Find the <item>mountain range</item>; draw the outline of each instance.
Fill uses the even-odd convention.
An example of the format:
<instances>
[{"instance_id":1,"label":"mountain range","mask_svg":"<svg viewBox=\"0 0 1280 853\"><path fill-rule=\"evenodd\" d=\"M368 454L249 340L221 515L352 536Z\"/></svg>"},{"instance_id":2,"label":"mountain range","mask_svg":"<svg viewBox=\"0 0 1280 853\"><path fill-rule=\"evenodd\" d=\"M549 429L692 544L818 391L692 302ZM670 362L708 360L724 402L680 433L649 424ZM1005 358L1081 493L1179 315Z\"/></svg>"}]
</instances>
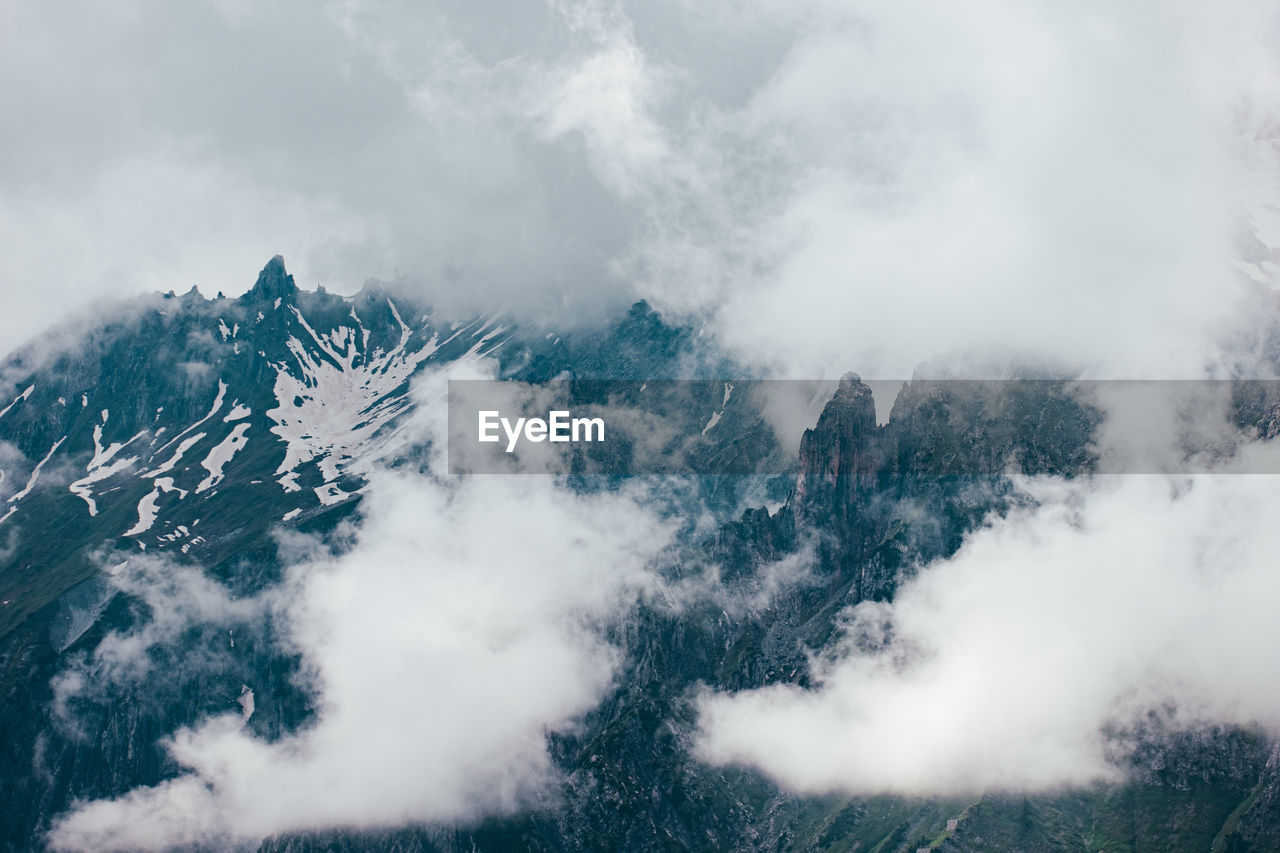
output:
<instances>
[{"instance_id":1,"label":"mountain range","mask_svg":"<svg viewBox=\"0 0 1280 853\"><path fill-rule=\"evenodd\" d=\"M772 436L745 394L729 395L734 364L704 348L696 330L668 321L642 302L602 325L561 330L521 326L498 314L462 321L439 319L418 298L391 285L371 284L354 297L299 289L277 256L239 298L160 294L116 305L34 341L0 365L8 399L0 401L0 724L0 844L6 850L43 849L59 820L82 802L118 797L183 774L165 739L214 715L238 714L255 737L270 741L307 727L319 713L304 652L284 641L274 618L230 628L214 619L178 623L147 647L151 675L138 681L92 681L102 645L178 616L156 611L132 571L147 560L195 569L239 600L281 588L300 536L337 551L349 546L376 471L425 470L431 452L418 420L445 402L424 392L424 377L446 368L510 381L698 379L704 383L680 407L717 452L746 448L756 457L798 446L791 470L760 477L697 477L676 506L709 514L711 522L682 529L680 551L659 572L674 590L716 565L718 592L671 603L645 598L621 621L600 629L618 658L604 699L568 726L545 733L556 784L517 808L466 820L276 834L236 846L267 851L633 850L1036 851L1280 851L1280 747L1262 730L1221 726L1171 731L1155 716L1118 761L1123 778L1083 788L1028 794L1000 791L953 797L802 795L754 769L705 763L697 754L696 692L810 683L809 656L834 641L846 610L862 602L891 601L901 584L958 551L968 535L1026 500L1012 484L1018 476L1082 477L1091 472L1099 412L1058 382L1007 383L979 389L917 380L903 385L887 421L878 422L872 390L853 374L835 384L814 425L799 436ZM617 477L579 477L569 486L584 493L619 488ZM1240 413L1268 439L1272 406L1257 405ZM808 570L780 583L771 572L795 557Z\"/></svg>"}]
</instances>

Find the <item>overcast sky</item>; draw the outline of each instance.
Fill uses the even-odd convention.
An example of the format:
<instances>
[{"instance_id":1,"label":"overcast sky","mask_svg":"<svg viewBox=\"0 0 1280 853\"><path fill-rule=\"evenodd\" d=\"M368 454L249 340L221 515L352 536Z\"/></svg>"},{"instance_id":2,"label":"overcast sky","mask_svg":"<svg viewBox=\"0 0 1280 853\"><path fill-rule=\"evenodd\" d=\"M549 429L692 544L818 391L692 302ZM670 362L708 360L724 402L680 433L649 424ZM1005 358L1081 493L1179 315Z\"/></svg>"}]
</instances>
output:
<instances>
[{"instance_id":1,"label":"overcast sky","mask_svg":"<svg viewBox=\"0 0 1280 853\"><path fill-rule=\"evenodd\" d=\"M366 278L403 276L446 311L506 309L523 321L583 322L640 298L699 325L751 370L782 376L906 377L923 361L972 376L1033 362L1097 377L1201 376L1232 363L1255 375L1275 372L1250 347L1273 318L1280 261L1280 4L1272 0L1019 2L1015 0L556 0L111 2L0 2L0 345L8 350L84 301L160 289L243 292L268 257L282 253L301 284L352 293ZM750 763L798 790L913 791L1054 787L1107 775L1098 729L1172 699L1192 718L1277 726L1275 596L1274 478L1023 485L1039 504L970 538L955 559L925 568L894 603L844 613L846 631L814 661L814 688L702 695L698 755L710 762ZM642 494L584 499L556 486L374 475L368 519L350 554L298 563L288 628L318 673L322 710L313 729L277 744L251 737L234 714L179 732L170 749L190 773L169 784L81 806L56 825L56 843L70 849L159 847L208 837L248 839L312 825L386 825L421 816L448 821L513 807L552 777L542 737L598 702L617 666L617 652L590 628L623 619L650 583L667 534ZM859 650L862 634L889 623L902 642L880 657ZM401 719L439 684L457 685L458 704ZM413 599L437 601L431 614L452 630L425 635ZM317 775L356 756L371 759L334 785ZM513 677L529 681L520 703L492 700ZM487 535L523 519L534 525L525 539ZM804 564L777 569L776 585L804 576ZM426 687L394 677L405 670L430 670ZM993 693L1005 698L1000 719L988 714ZM508 584L522 599L489 594Z\"/></svg>"},{"instance_id":2,"label":"overcast sky","mask_svg":"<svg viewBox=\"0 0 1280 853\"><path fill-rule=\"evenodd\" d=\"M89 297L168 289L243 292L267 257L282 252L301 284L352 292L368 277L411 276L437 304L459 310L497 306L566 323L644 296L670 311L694 316L747 361L791 375L905 375L924 359L988 351L1048 358L1101 375L1196 374L1239 305L1238 236L1253 231L1280 245L1280 217L1275 208L1276 3L1251 1L1046 4L789 0L474 2L125 2L0 3L0 142L1 343L7 350Z\"/></svg>"}]
</instances>

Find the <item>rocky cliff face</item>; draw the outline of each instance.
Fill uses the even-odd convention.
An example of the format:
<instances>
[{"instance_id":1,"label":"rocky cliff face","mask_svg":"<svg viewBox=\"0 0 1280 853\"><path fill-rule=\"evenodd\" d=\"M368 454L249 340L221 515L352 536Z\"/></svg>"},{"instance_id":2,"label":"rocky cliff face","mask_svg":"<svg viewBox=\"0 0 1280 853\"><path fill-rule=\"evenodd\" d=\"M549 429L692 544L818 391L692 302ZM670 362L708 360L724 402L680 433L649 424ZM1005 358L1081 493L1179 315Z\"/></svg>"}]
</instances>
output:
<instances>
[{"instance_id":1,"label":"rocky cliff face","mask_svg":"<svg viewBox=\"0 0 1280 853\"><path fill-rule=\"evenodd\" d=\"M855 377L845 377L839 384L834 395L824 408L815 427L804 432L800 448L800 472L796 483L793 504L800 517L827 520L831 517L826 510L835 509L841 525L847 527L852 520L848 514L857 510L859 494L867 491L883 462L877 456L881 443L877 434L874 402L870 389Z\"/></svg>"},{"instance_id":2,"label":"rocky cliff face","mask_svg":"<svg viewBox=\"0 0 1280 853\"><path fill-rule=\"evenodd\" d=\"M267 740L305 724L313 710L298 658L280 647L270 619L226 630L193 625L154 648L156 677L124 689L82 690L63 708L54 687L72 660L96 648L110 631L153 620L153 605L102 579L102 572L161 553L210 573L238 595L265 588L279 580L279 529L329 536L359 507L367 464L414 464L414 442L397 429L412 408L411 380L432 365L485 355L498 359L504 376L648 379L682 375L692 364L712 376L729 368L697 350L695 338L640 305L608 327L562 335L526 334L494 317L447 324L403 296L373 286L352 299L298 290L279 259L271 260L250 293L236 300L189 295L141 300L89 329L77 347L50 354L30 351L6 364L16 393L0 417L0 438L12 445L0 502L0 598L0 723L0 846L11 851L39 848L41 833L75 798L108 797L170 778L179 770L159 744L165 735L204 716L245 707L245 685L254 684L247 726ZM714 563L734 607L708 597L675 609L650 601L612 635L625 661L612 692L572 730L550 736L563 784L541 808L475 825L267 838L260 849L278 851L802 849L904 851L927 845L939 850L1278 850L1280 779L1274 747L1256 732L1226 732L1179 742L1158 741L1136 757L1135 781L1124 785L1031 798L993 796L970 802L795 796L752 771L709 767L692 758L692 697L702 685L736 690L780 682L808 683L807 655L831 640L841 610L867 599L886 599L919 567L956 551L966 533L1014 501L1006 471L1077 476L1094 464L1089 447L1099 415L1057 383L910 383L901 391L888 424L877 425L870 389L849 375L800 442L798 472L779 508L737 510L740 491L707 489L707 505L729 516L668 575L673 584ZM762 596L770 567L796 554L811 560L807 579Z\"/></svg>"}]
</instances>

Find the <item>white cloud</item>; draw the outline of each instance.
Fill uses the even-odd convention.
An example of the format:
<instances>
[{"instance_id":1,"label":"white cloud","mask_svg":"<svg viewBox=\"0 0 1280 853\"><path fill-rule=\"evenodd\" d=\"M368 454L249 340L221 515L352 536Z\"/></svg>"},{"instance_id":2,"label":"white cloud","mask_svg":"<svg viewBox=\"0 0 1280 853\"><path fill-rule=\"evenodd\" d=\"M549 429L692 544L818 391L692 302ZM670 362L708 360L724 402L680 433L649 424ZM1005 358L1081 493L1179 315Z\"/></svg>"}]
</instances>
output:
<instances>
[{"instance_id":1,"label":"white cloud","mask_svg":"<svg viewBox=\"0 0 1280 853\"><path fill-rule=\"evenodd\" d=\"M563 32L559 16L537 6L500 12L515 28L506 54L485 10L434 8L395 2L336 5L200 3L183 7L138 0L104 10L57 6L6 9L0 40L0 102L9 118L3 134L8 155L0 169L0 227L11 250L0 265L0 287L10 307L0 324L0 346L11 348L59 317L67 304L97 296L190 287L236 295L249 287L264 259L282 252L302 284L351 292L370 276L406 275L427 283L436 302L463 310L509 302L526 312L569 301L590 310L619 297L604 264L623 239L610 193L575 162L571 148L550 144L531 105L549 97L561 71L576 67L591 46L563 53L550 43L526 51L520 40Z\"/></svg>"},{"instance_id":2,"label":"white cloud","mask_svg":"<svg viewBox=\"0 0 1280 853\"><path fill-rule=\"evenodd\" d=\"M631 23L620 5L602 2L561 2L552 4L572 35L589 45L580 59L549 70L545 99L538 109L546 123L544 132L552 140L574 131L581 133L594 168L603 184L623 199L633 195L642 187L651 188L655 181L657 169L667 163L669 153L663 133L653 114L662 93L662 72L651 64L636 44Z\"/></svg>"},{"instance_id":3,"label":"white cloud","mask_svg":"<svg viewBox=\"0 0 1280 853\"><path fill-rule=\"evenodd\" d=\"M1248 115L1239 109L1251 94L1280 80L1276 65L1257 50L1275 29L1275 5L1235 10L1220 20L1180 4L1086 4L1069 10L992 1L955 7L925 2L810 3L789 50L742 109L713 113L717 144L704 170L717 178L703 209L717 211L702 228L681 220L638 254L634 270L664 306L710 316L713 330L740 355L794 375L830 374L853 368L872 376L906 376L923 359L974 353L1041 359L1101 376L1198 375L1225 320L1240 310L1241 280L1229 263L1247 198L1269 183L1275 142L1264 135L1244 145L1239 135L1275 120L1256 104ZM1254 158L1249 170L1241 165L1242 148ZM1236 51L1247 51L1254 61L1238 64Z\"/></svg>"},{"instance_id":4,"label":"white cloud","mask_svg":"<svg viewBox=\"0 0 1280 853\"><path fill-rule=\"evenodd\" d=\"M1280 663L1280 628L1270 612L1280 588L1274 561L1280 537L1271 519L1280 500L1280 485L1274 477L1216 474L1176 478L1149 476L1101 477L1097 482L1027 481L1021 486L1038 504L994 521L969 537L954 558L931 565L899 590L891 604L866 602L847 612L840 640L813 660L814 690L783 685L735 694L702 694L700 755L709 761L750 763L800 791L893 792L915 794L973 793L989 790L1043 790L1119 776L1111 757L1125 748L1103 734L1138 722L1147 711L1176 707L1175 726L1207 721L1280 728L1280 689L1271 675Z\"/></svg>"},{"instance_id":5,"label":"white cloud","mask_svg":"<svg viewBox=\"0 0 1280 853\"><path fill-rule=\"evenodd\" d=\"M171 648L191 628L214 626L240 632L261 626L275 605L275 595L269 592L252 598L238 598L226 586L209 577L198 567L173 563L162 555L130 554L102 551L92 556L103 569L102 586L93 605L84 605L58 646L63 647L89 628L101 613L101 608L119 591L146 605L146 614L132 630L107 632L89 654L75 653L52 682L54 720L64 732L75 737L85 737L72 701L87 698L102 702L113 701L122 687L136 687L157 676L160 659L152 653L158 648ZM184 667L212 669L229 660L224 644L212 646L197 642L181 650Z\"/></svg>"},{"instance_id":6,"label":"white cloud","mask_svg":"<svg viewBox=\"0 0 1280 853\"><path fill-rule=\"evenodd\" d=\"M415 822L464 820L515 808L542 796L555 775L545 748L547 732L565 727L596 703L613 678L618 652L601 639L601 629L624 616L651 581L650 564L672 534L631 492L579 497L547 477L480 477L458 480L384 471L373 473L355 545L339 557L318 554L292 568L278 604L290 641L301 652L318 696L317 718L302 730L270 743L254 736L234 713L176 732L167 747L186 772L175 780L109 800L81 804L52 828L52 845L59 850L156 849L182 845L253 840L274 833L323 827L379 827Z\"/></svg>"},{"instance_id":7,"label":"white cloud","mask_svg":"<svg viewBox=\"0 0 1280 853\"><path fill-rule=\"evenodd\" d=\"M282 251L301 280L350 291L367 276L408 275L441 306L460 311L506 304L518 313L574 321L637 295L697 318L748 363L793 375L907 376L919 361L980 351L1053 360L1101 375L1198 374L1226 323L1242 310L1233 241L1247 220L1273 243L1277 193L1275 3L1088 3L1068 9L985 0L959 8L935 2L606 2L424 4L168 4L139 0L105 11L42 6L7 10L0 73L9 156L0 172L0 224L14 249L0 265L0 285L21 311L6 312L0 340L10 346L48 322L74 297L157 288L242 291L263 258Z\"/></svg>"}]
</instances>

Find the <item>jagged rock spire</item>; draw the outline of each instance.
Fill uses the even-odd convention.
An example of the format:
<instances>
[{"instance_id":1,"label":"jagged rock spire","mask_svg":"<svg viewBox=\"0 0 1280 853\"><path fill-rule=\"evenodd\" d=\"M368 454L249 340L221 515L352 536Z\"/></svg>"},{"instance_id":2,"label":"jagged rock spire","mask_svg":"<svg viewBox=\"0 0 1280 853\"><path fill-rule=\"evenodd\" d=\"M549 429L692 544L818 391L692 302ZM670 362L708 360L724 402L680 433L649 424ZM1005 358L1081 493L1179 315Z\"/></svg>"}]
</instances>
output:
<instances>
[{"instance_id":1,"label":"jagged rock spire","mask_svg":"<svg viewBox=\"0 0 1280 853\"><path fill-rule=\"evenodd\" d=\"M846 508L853 503L852 495L862 479L873 476L877 465L873 445L877 430L874 401L871 390L856 374L848 373L841 380L834 395L825 407L814 428L804 432L800 448L800 474L797 482L794 504L802 513L811 501Z\"/></svg>"},{"instance_id":2,"label":"jagged rock spire","mask_svg":"<svg viewBox=\"0 0 1280 853\"><path fill-rule=\"evenodd\" d=\"M261 271L254 286L243 298L247 301L258 301L273 300L279 298L290 300L298 292L293 276L287 273L283 257L276 255L268 261Z\"/></svg>"},{"instance_id":3,"label":"jagged rock spire","mask_svg":"<svg viewBox=\"0 0 1280 853\"><path fill-rule=\"evenodd\" d=\"M840 434L864 442L875 431L876 425L874 400L871 390L856 373L849 372L842 377L835 393L822 412L816 427L816 431L835 430Z\"/></svg>"}]
</instances>

